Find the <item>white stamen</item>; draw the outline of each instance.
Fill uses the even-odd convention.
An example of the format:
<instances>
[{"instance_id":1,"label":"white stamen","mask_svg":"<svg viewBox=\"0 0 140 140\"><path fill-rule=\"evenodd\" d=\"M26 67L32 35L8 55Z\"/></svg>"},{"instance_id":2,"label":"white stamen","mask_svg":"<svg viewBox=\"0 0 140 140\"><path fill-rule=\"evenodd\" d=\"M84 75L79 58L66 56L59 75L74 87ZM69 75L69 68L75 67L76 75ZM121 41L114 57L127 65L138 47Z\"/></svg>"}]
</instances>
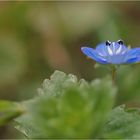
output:
<instances>
[{"instance_id":1,"label":"white stamen","mask_svg":"<svg viewBox=\"0 0 140 140\"><path fill-rule=\"evenodd\" d=\"M109 55L113 55L113 52L109 46L107 46L107 48Z\"/></svg>"},{"instance_id":2,"label":"white stamen","mask_svg":"<svg viewBox=\"0 0 140 140\"><path fill-rule=\"evenodd\" d=\"M116 48L115 44L117 43L113 42L112 43L113 48L113 52L115 55Z\"/></svg>"},{"instance_id":3,"label":"white stamen","mask_svg":"<svg viewBox=\"0 0 140 140\"><path fill-rule=\"evenodd\" d=\"M120 47L116 50L116 54L119 54L121 52L122 48L121 44Z\"/></svg>"}]
</instances>

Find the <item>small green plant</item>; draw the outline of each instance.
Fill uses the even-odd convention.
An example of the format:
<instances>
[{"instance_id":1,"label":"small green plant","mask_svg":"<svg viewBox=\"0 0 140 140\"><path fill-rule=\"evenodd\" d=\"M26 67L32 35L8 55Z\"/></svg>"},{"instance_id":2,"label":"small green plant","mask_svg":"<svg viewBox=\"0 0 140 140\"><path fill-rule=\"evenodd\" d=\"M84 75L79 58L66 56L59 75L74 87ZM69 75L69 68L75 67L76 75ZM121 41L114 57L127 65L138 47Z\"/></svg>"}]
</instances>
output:
<instances>
[{"instance_id":1,"label":"small green plant","mask_svg":"<svg viewBox=\"0 0 140 140\"><path fill-rule=\"evenodd\" d=\"M108 114L111 110L113 106L116 92L116 88L112 86L112 83L109 78L106 78L101 80L97 79L88 84L85 80L81 79L82 80L78 81L75 75L67 75L64 73L59 71L55 71L53 75L51 76L50 80L46 79L43 83L43 87L39 91L39 95L33 99L22 103L26 109L26 113L20 117L16 119L17 124L16 128L29 138L94 138L99 137L106 120Z\"/></svg>"},{"instance_id":2,"label":"small green plant","mask_svg":"<svg viewBox=\"0 0 140 140\"><path fill-rule=\"evenodd\" d=\"M42 88L38 89L38 95L30 100L18 103L14 103L5 101L0 102L0 112L6 114L0 117L0 125L7 123L14 118L16 124L15 128L24 134L25 138L87 138L140 138L140 122L139 109L127 109L124 105L117 107L113 108L116 96L117 91L111 81L109 77L99 80L99 79L94 80L90 83L88 83L82 79L78 81L76 76L70 74L68 75L64 73L59 71L55 71L51 78L44 80ZM20 116L17 118L15 117Z\"/></svg>"}]
</instances>

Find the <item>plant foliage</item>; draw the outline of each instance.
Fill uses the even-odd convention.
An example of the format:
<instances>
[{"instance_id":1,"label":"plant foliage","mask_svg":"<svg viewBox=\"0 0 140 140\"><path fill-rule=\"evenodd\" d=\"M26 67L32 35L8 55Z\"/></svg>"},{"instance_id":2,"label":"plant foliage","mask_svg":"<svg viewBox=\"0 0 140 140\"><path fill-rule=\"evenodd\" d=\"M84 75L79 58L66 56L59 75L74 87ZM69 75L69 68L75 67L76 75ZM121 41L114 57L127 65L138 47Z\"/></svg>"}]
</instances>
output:
<instances>
[{"instance_id":1,"label":"plant foliage","mask_svg":"<svg viewBox=\"0 0 140 140\"><path fill-rule=\"evenodd\" d=\"M69 74L68 75L63 72L59 71L55 71L52 76L48 79L44 80L42 87L38 89L38 95L33 98L33 99L25 101L19 103L15 103L6 101L0 101L0 111L2 115L0 117L0 125L7 123L14 118L17 117L15 120L16 122L16 129L20 131L27 138L34 138L38 139L43 138L97 138L114 139L119 138L123 139L136 138L140 138L140 120L139 109L133 108L126 108L125 105L120 106L113 108L115 102L116 96L116 87L112 83L110 78L108 77L100 80L96 79L88 83L84 79L78 80L76 76ZM21 112L24 108L24 113L20 116Z\"/></svg>"}]
</instances>

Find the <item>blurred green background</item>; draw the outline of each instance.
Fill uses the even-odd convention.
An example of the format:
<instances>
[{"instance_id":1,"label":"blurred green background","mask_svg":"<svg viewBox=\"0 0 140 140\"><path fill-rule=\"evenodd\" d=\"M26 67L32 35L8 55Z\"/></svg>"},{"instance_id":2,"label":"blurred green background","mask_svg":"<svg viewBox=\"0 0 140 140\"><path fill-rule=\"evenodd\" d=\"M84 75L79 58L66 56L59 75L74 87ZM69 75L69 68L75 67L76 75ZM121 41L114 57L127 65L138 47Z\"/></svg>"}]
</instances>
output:
<instances>
[{"instance_id":1,"label":"blurred green background","mask_svg":"<svg viewBox=\"0 0 140 140\"><path fill-rule=\"evenodd\" d=\"M140 47L140 2L81 2L22 2L18 1L12 2L0 2L0 99L5 99L17 101L20 101L28 99L32 97L37 93L37 89L41 84L43 80L51 75L53 71L57 69L68 73L72 73L76 75L80 78L84 78L89 81L93 79L103 77L109 73L108 69L102 68L95 69L94 66L95 62L86 58L80 51L81 46L89 46L94 47L99 43L107 40L114 41L120 39L124 40L125 44L134 47ZM119 70L116 84L118 87L118 98L115 104L127 104L127 106L131 106L140 107L140 64L128 67L124 67ZM19 137L20 134L9 125L0 128L0 138L14 138Z\"/></svg>"}]
</instances>

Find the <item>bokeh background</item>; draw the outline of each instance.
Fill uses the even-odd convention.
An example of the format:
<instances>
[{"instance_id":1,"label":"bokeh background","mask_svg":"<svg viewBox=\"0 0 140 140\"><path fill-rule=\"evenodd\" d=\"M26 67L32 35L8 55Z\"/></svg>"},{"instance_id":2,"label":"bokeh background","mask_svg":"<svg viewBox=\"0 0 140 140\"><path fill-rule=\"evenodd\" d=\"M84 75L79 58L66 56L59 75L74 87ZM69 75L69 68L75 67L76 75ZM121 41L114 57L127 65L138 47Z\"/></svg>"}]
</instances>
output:
<instances>
[{"instance_id":1,"label":"bokeh background","mask_svg":"<svg viewBox=\"0 0 140 140\"><path fill-rule=\"evenodd\" d=\"M41 86L42 81L50 76L56 69L61 70L67 73L71 73L76 75L80 78L83 78L89 81L96 78L100 78L106 76L110 72L104 68L94 68L95 62L85 57L80 50L81 46L89 46L94 47L99 43L107 40L114 41L120 39L124 40L125 44L134 47L140 47L140 2L97 2L91 1L87 2L82 1L72 2L22 2L18 1L12 2L0 2L0 99L4 99L16 101L21 101L32 98L37 92L37 88ZM116 84L118 87L118 96L116 101L116 105L123 104L130 106L140 107L140 64L123 67L118 71L118 75L116 80ZM0 128L0 138L17 138L21 136L10 124Z\"/></svg>"}]
</instances>

